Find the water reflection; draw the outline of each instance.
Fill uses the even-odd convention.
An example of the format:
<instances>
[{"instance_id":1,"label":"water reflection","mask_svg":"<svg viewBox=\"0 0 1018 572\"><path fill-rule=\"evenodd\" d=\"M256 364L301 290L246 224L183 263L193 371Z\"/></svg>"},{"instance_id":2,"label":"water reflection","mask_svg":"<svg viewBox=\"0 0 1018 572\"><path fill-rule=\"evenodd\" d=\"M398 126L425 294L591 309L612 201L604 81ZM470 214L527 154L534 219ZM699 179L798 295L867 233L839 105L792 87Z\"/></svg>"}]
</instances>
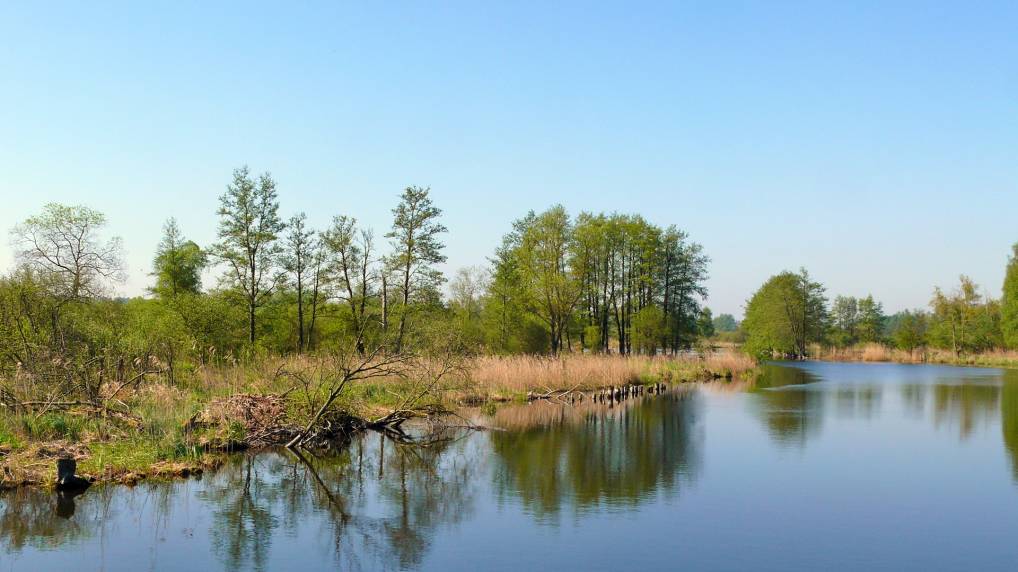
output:
<instances>
[{"instance_id":1,"label":"water reflection","mask_svg":"<svg viewBox=\"0 0 1018 572\"><path fill-rule=\"evenodd\" d=\"M894 411L889 415L929 421L936 430L956 430L959 438L965 440L975 432L1003 424L1006 444L1010 442L1013 427L1018 428L1018 398L1010 396L1018 387L1018 371L969 368L947 368L936 366L904 366L889 364L848 364L850 375L846 376L845 365L838 364L766 365L755 386L750 392L753 398L749 403L754 413L763 423L775 443L783 447L801 447L820 434L825 417L832 413L844 421L872 421L882 416L884 389L895 387L900 401L900 411Z\"/></svg>"},{"instance_id":2,"label":"water reflection","mask_svg":"<svg viewBox=\"0 0 1018 572\"><path fill-rule=\"evenodd\" d=\"M1003 383L1001 388L1000 409L1003 440L1011 465L1014 481L1018 484L1018 370L1006 370L1003 377Z\"/></svg>"},{"instance_id":3,"label":"water reflection","mask_svg":"<svg viewBox=\"0 0 1018 572\"><path fill-rule=\"evenodd\" d=\"M823 410L823 396L821 392L812 390L809 385L822 381L820 377L803 368L769 365L764 367L753 391L755 399L751 401L755 414L762 419L770 436L779 446L804 446L809 436L815 434L820 430Z\"/></svg>"},{"instance_id":4,"label":"water reflection","mask_svg":"<svg viewBox=\"0 0 1018 572\"><path fill-rule=\"evenodd\" d=\"M527 416L535 420L530 428L490 433L496 460L494 475L496 492L502 499L517 498L540 520L548 521L566 506L581 514L602 507L633 507L658 493L668 498L677 494L681 483L695 480L702 462L702 435L697 424L703 397L697 392L680 390L653 397L627 401L610 411L603 405L575 408L569 405L537 404L512 410L508 416L516 427L525 426Z\"/></svg>"},{"instance_id":5,"label":"water reflection","mask_svg":"<svg viewBox=\"0 0 1018 572\"><path fill-rule=\"evenodd\" d=\"M544 402L503 407L483 422L500 430L475 432L453 429L433 434L424 447L372 432L328 453L299 455L283 450L231 457L225 466L197 480L142 484L134 488L95 486L76 498L34 488L0 493L0 551L5 569L41 570L74 567L114 570L155 569L265 570L333 567L356 570L508 567L517 564L519 546L533 546L545 561L519 563L520 568L667 567L683 556L700 563L722 561L705 558L714 538L720 555L727 555L727 540L711 531L769 535L775 520L789 514L786 531L754 546L786 546L766 556L776 563L817 543L825 556L840 548L818 537L788 545L787 537L808 538L814 531L835 528L853 538L845 550L862 550L888 534L867 533L886 522L896 534L933 524L908 520L946 492L965 491L966 503L945 502L937 507L971 523L1002 506L992 528L1005 530L1018 486L1018 371L882 365L798 364L770 367L750 386L723 383L679 387L660 396L608 404ZM633 560L616 560L598 547L655 530L673 530L687 542L665 543ZM476 544L503 555L499 561L458 560ZM971 532L966 543L989 537L986 529L952 529L940 542ZM588 548L584 555L551 554L559 541ZM801 569L832 569L819 557L799 561ZM790 465L803 483L786 488ZM875 554L882 558L904 544L896 541ZM981 555L1007 544L985 541ZM748 475L758 487L731 486ZM890 515L885 508L891 501L904 508ZM835 499L818 511L817 498ZM923 473L923 486L916 486L915 471ZM784 454L790 446L802 455Z\"/></svg>"},{"instance_id":6,"label":"water reflection","mask_svg":"<svg viewBox=\"0 0 1018 572\"><path fill-rule=\"evenodd\" d=\"M19 551L27 547L44 549L62 545L87 537L91 534L92 529L79 522L66 522L75 510L68 507L68 502L73 503L73 499L52 491L31 488L10 491L0 497L0 544L5 552Z\"/></svg>"}]
</instances>

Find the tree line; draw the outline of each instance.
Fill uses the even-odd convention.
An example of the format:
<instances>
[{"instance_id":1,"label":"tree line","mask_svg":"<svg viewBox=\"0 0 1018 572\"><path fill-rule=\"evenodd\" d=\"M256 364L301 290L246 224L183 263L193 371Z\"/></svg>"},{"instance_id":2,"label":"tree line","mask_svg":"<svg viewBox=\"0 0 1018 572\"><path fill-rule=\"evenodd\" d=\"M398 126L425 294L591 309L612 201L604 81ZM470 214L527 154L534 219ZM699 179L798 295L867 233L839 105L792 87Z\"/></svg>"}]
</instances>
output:
<instances>
[{"instance_id":1,"label":"tree line","mask_svg":"<svg viewBox=\"0 0 1018 572\"><path fill-rule=\"evenodd\" d=\"M105 237L106 216L87 207L51 204L10 231L17 265L0 279L0 374L11 376L30 363L128 359L125 366L107 362L102 371L145 367L139 363L154 359L171 372L263 353L305 353L338 346L354 347L362 355L384 344L386 353L399 354L406 346L455 337L464 352L557 354L562 352L649 353L682 351L714 326L708 310L701 308L709 260L701 247L675 226L660 228L635 215L580 213L573 218L560 205L516 220L486 266L463 268L448 280L441 272L447 229L427 187L404 188L382 240L348 214L335 215L326 228L312 229L304 212L283 218L275 179L268 173L256 175L246 167L236 169L219 202L217 241L204 247L189 239L174 218L166 221L153 260L149 295L125 299L112 297L113 286L124 280L121 240ZM52 375L70 376L65 366Z\"/></svg>"},{"instance_id":2,"label":"tree line","mask_svg":"<svg viewBox=\"0 0 1018 572\"><path fill-rule=\"evenodd\" d=\"M1015 244L1007 263L1001 298L993 298L966 276L962 275L954 289L935 288L927 309L906 310L890 315L885 314L882 304L869 295L864 297L838 296L828 301L824 285L813 279L804 268L796 273L786 271L771 277L753 295L747 303L745 319L739 328L746 341L745 349L754 355L768 356L805 357L814 343L842 348L863 343L877 343L895 347L911 353L928 347L951 351L955 356L997 350L1018 349L1018 244Z\"/></svg>"}]
</instances>

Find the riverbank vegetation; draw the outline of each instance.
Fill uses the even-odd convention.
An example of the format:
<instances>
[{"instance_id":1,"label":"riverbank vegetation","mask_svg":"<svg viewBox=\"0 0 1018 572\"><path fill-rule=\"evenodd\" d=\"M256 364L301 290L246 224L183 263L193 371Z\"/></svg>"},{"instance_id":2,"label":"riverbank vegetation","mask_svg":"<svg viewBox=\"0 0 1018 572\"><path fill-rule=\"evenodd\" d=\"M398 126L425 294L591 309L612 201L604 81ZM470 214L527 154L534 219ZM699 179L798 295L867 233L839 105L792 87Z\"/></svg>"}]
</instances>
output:
<instances>
[{"instance_id":1,"label":"riverbank vegetation","mask_svg":"<svg viewBox=\"0 0 1018 572\"><path fill-rule=\"evenodd\" d=\"M882 304L869 295L864 297L838 296L829 301L824 286L813 279L804 268L797 273L784 272L769 279L749 300L740 330L746 341L744 348L748 353L762 357L779 357L861 361L886 361L1018 367L1018 243L1009 257L1001 296L997 299L964 275L953 289L934 288L928 308L903 311L886 316Z\"/></svg>"},{"instance_id":2,"label":"riverbank vegetation","mask_svg":"<svg viewBox=\"0 0 1018 572\"><path fill-rule=\"evenodd\" d=\"M454 408L459 402L522 398L529 390L591 390L608 385L730 377L748 372L755 363L738 354L715 354L704 340L714 332L715 320L702 305L709 262L701 247L675 226L660 228L635 215L581 213L573 217L559 206L518 218L492 256L490 266L459 269L449 281L443 273L445 226L427 188L405 188L382 240L348 214L337 214L326 229L313 230L302 212L283 218L274 178L238 168L220 200L217 242L204 247L187 238L177 221L167 220L153 261L149 293L126 299L113 295L125 276L121 240L108 236L105 215L83 206L49 205L10 231L17 264L0 281L0 484L43 482L51 478L53 457L76 456L81 472L100 479L125 479L192 471L217 462L219 452L270 444L316 447L366 426L395 432L406 419Z\"/></svg>"}]
</instances>

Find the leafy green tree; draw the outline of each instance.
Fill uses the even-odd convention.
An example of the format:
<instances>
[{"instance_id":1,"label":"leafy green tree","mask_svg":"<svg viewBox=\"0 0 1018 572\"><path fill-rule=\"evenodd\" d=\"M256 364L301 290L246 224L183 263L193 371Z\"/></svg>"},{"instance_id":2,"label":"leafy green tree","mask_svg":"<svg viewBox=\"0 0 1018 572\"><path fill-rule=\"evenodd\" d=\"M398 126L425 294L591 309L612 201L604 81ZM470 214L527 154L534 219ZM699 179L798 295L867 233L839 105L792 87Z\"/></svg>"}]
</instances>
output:
<instances>
[{"instance_id":1,"label":"leafy green tree","mask_svg":"<svg viewBox=\"0 0 1018 572\"><path fill-rule=\"evenodd\" d=\"M320 279L323 259L320 242L316 232L307 226L305 213L301 212L290 219L283 252L282 265L288 274L296 295L297 315L296 323L298 335L297 352L308 350L315 318L311 320L310 327L306 328L305 309L309 308L312 316L316 316L319 301Z\"/></svg>"},{"instance_id":2,"label":"leafy green tree","mask_svg":"<svg viewBox=\"0 0 1018 572\"><path fill-rule=\"evenodd\" d=\"M371 266L374 246L373 233L367 229L358 229L356 219L345 216L335 216L328 230L323 234L322 239L327 258L327 274L333 287L332 296L344 303L349 311L350 329L356 341L354 346L362 356L365 351L365 341L371 321L369 300L375 296L374 285L376 278Z\"/></svg>"},{"instance_id":3,"label":"leafy green tree","mask_svg":"<svg viewBox=\"0 0 1018 572\"><path fill-rule=\"evenodd\" d=\"M415 297L422 300L434 300L438 298L437 289L445 279L435 265L445 262L446 258L442 252L444 245L439 239L439 235L448 231L438 220L442 211L434 205L429 195L430 189L411 186L404 190L400 203L393 211L394 219L392 229L386 236L392 241L393 252L387 263L398 274L399 316L399 327L395 342L396 353L401 351L405 340L406 328L412 301Z\"/></svg>"},{"instance_id":4,"label":"leafy green tree","mask_svg":"<svg viewBox=\"0 0 1018 572\"><path fill-rule=\"evenodd\" d=\"M745 319L742 325L748 336L744 349L753 355L781 354L802 357L807 355L808 344L822 341L827 324L826 300L824 296L824 287L818 282L812 280L804 268L798 273L784 272L770 278L751 298L747 306Z\"/></svg>"},{"instance_id":5,"label":"leafy green tree","mask_svg":"<svg viewBox=\"0 0 1018 572\"><path fill-rule=\"evenodd\" d=\"M881 342L883 339L883 335L886 319L882 304L875 301L871 294L858 300L858 321L857 325L858 341L863 342Z\"/></svg>"},{"instance_id":6,"label":"leafy green tree","mask_svg":"<svg viewBox=\"0 0 1018 572\"><path fill-rule=\"evenodd\" d=\"M492 262L491 278L483 305L482 316L486 326L488 345L497 352L504 353L522 351L525 346L523 333L527 319L527 311L523 306L524 290L523 279L517 259L515 255L523 230L529 223L527 219L513 222L514 229L502 238L502 243L496 250ZM543 344L535 351L544 351ZM536 216L531 212L529 218Z\"/></svg>"},{"instance_id":7,"label":"leafy green tree","mask_svg":"<svg viewBox=\"0 0 1018 572\"><path fill-rule=\"evenodd\" d=\"M1006 346L1013 349L1018 349L1018 242L1012 248L1012 252L1008 261L1003 288L1003 297L1001 303L1001 324L1003 341Z\"/></svg>"},{"instance_id":8,"label":"leafy green tree","mask_svg":"<svg viewBox=\"0 0 1018 572\"><path fill-rule=\"evenodd\" d=\"M233 179L220 199L218 236L220 240L212 248L212 255L228 267L226 281L242 293L248 310L249 342L253 344L256 338L256 312L280 282L280 277L276 272L276 260L281 250L277 240L285 225L278 215L279 205L276 190L276 184L269 173L263 173L256 182L251 176L248 168L244 166L234 171Z\"/></svg>"},{"instance_id":9,"label":"leafy green tree","mask_svg":"<svg viewBox=\"0 0 1018 572\"><path fill-rule=\"evenodd\" d=\"M84 206L70 206L49 202L40 214L29 218L11 230L11 241L16 250L16 257L22 266L32 271L38 281L45 283L49 292L63 300L99 297L106 293L106 286L124 279L121 239L117 237L102 239L100 235L107 222L103 214Z\"/></svg>"},{"instance_id":10,"label":"leafy green tree","mask_svg":"<svg viewBox=\"0 0 1018 572\"><path fill-rule=\"evenodd\" d=\"M519 241L512 254L519 271L521 279L523 305L548 328L551 352L554 356L562 348L565 331L581 292L569 266L569 248L572 237L572 224L564 208L558 205L536 216L528 216L520 227Z\"/></svg>"},{"instance_id":11,"label":"leafy green tree","mask_svg":"<svg viewBox=\"0 0 1018 572\"><path fill-rule=\"evenodd\" d=\"M948 294L936 287L930 304L932 312L928 333L931 343L937 347L950 348L956 356L964 352L977 352L1001 346L1003 342L1001 334L1001 308L999 302L983 298L977 286L971 279L963 275L960 279L958 288Z\"/></svg>"},{"instance_id":12,"label":"leafy green tree","mask_svg":"<svg viewBox=\"0 0 1018 572\"><path fill-rule=\"evenodd\" d=\"M703 308L697 321L697 329L698 335L705 338L709 338L715 336L714 319L711 310L707 307Z\"/></svg>"},{"instance_id":13,"label":"leafy green tree","mask_svg":"<svg viewBox=\"0 0 1018 572\"><path fill-rule=\"evenodd\" d=\"M169 218L163 226L163 237L158 246L153 264L156 281L153 292L162 298L172 298L183 293L197 294L202 290L201 274L208 264L208 257L197 244L183 237L175 218Z\"/></svg>"},{"instance_id":14,"label":"leafy green tree","mask_svg":"<svg viewBox=\"0 0 1018 572\"><path fill-rule=\"evenodd\" d=\"M838 295L833 302L831 312L831 325L830 340L835 346L846 347L855 343L859 337L858 329L860 320L859 311L859 302L856 298Z\"/></svg>"},{"instance_id":15,"label":"leafy green tree","mask_svg":"<svg viewBox=\"0 0 1018 572\"><path fill-rule=\"evenodd\" d=\"M907 310L900 313L895 321L896 325L892 333L892 338L895 344L898 348L909 352L911 356L914 353L915 349L923 347L926 342L927 319L925 314L920 311L909 311Z\"/></svg>"},{"instance_id":16,"label":"leafy green tree","mask_svg":"<svg viewBox=\"0 0 1018 572\"><path fill-rule=\"evenodd\" d=\"M666 333L667 324L662 309L657 306L646 306L633 316L633 343L641 353L652 355L656 353L659 345Z\"/></svg>"},{"instance_id":17,"label":"leafy green tree","mask_svg":"<svg viewBox=\"0 0 1018 572\"><path fill-rule=\"evenodd\" d=\"M669 344L673 352L677 352L681 347L688 347L696 333L695 320L699 312L699 301L705 298L707 294L705 283L708 277L708 269L710 258L704 253L701 244L688 241L688 235L673 225L665 230L662 238L661 273L662 303L666 319L669 323Z\"/></svg>"},{"instance_id":18,"label":"leafy green tree","mask_svg":"<svg viewBox=\"0 0 1018 572\"><path fill-rule=\"evenodd\" d=\"M722 313L713 319L713 325L715 332L721 333L730 332L736 332L740 326L732 314Z\"/></svg>"},{"instance_id":19,"label":"leafy green tree","mask_svg":"<svg viewBox=\"0 0 1018 572\"><path fill-rule=\"evenodd\" d=\"M466 267L458 270L449 284L449 307L452 313L455 327L466 344L471 348L481 346L484 342L485 337L483 327L482 315L484 299L488 288L489 276L487 269L479 267Z\"/></svg>"}]
</instances>

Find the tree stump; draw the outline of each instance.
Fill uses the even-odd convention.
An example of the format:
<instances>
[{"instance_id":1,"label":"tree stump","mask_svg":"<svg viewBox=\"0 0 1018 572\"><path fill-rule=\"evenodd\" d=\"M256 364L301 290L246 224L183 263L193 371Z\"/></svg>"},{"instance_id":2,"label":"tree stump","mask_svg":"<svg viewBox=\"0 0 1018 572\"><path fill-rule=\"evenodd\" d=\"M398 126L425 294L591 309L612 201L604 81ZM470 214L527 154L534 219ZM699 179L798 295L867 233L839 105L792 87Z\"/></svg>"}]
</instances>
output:
<instances>
[{"instance_id":1,"label":"tree stump","mask_svg":"<svg viewBox=\"0 0 1018 572\"><path fill-rule=\"evenodd\" d=\"M61 490L72 490L87 488L91 483L85 479L76 476L76 461L72 458L62 458L57 460L57 488Z\"/></svg>"}]
</instances>

